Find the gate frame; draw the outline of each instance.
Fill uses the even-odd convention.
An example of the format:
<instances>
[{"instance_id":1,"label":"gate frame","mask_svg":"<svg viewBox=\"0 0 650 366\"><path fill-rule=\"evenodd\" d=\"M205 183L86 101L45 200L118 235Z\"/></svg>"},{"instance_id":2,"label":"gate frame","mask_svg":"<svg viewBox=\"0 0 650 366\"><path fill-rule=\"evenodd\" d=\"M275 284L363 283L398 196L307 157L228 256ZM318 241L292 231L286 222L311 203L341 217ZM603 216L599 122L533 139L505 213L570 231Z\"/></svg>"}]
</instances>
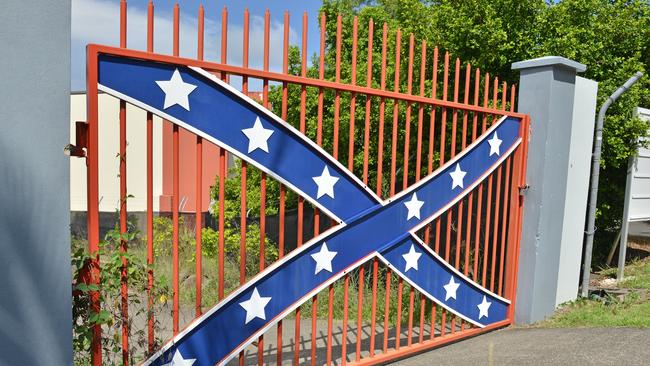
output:
<instances>
[{"instance_id":1,"label":"gate frame","mask_svg":"<svg viewBox=\"0 0 650 366\"><path fill-rule=\"evenodd\" d=\"M225 64L225 52L222 53L222 63L202 61L202 51L197 59L178 57L178 5L175 6L174 18L175 28L174 56L155 54L151 43L148 52L126 49L126 6L123 0L121 48L90 44L87 48L87 95L88 147L87 151L88 207L88 241L91 254L96 254L99 249L99 212L98 115L98 82L97 67L99 54L105 54L143 59L156 62L175 63L199 67L209 72L223 75L230 74L265 80L266 89L270 80L303 86L349 93L353 95L359 94L402 102L429 105L454 110L454 121L457 111L482 113L486 115L500 115L516 117L521 120L520 136L523 142L516 150L513 157L513 182L510 194L510 216L508 220L508 250L505 279L504 296L511 301L506 320L487 326L441 337L434 341L416 344L359 360L357 364L374 364L405 356L509 325L513 323L516 295L523 201L521 190L525 185L526 159L531 118L527 115L515 112L513 102L510 111L505 110L505 88L504 84L502 110L464 103L447 100L446 95L441 99L402 93L344 83L268 71L268 63L263 71ZM101 327L95 326L93 332L92 356L94 365L102 364ZM99 259L96 255L91 266L91 283L100 283ZM125 102L120 100L120 127L126 126ZM126 231L126 203L122 199L120 221ZM178 233L178 205L173 203L174 231ZM93 310L99 311L99 293L93 293L91 297ZM128 337L123 337L123 355L128 365ZM122 197L126 196L126 174L120 175ZM175 300L178 295L178 275L174 272ZM125 153L125 134L121 141L121 153ZM178 318L175 310L174 323L176 334ZM120 167L125 172L125 161L121 158ZM201 34L203 22L200 16L199 25ZM178 159L175 153L174 165L178 167ZM123 296L127 290L124 277ZM268 41L265 45L265 54L268 55ZM123 329L123 335L128 334L128 329ZM496 100L497 82L494 86ZM510 96L515 97L513 88ZM222 41L222 51L226 45ZM197 307L197 315L202 310ZM225 157L222 151L220 159ZM174 194L176 201L179 195ZM458 75L458 60L456 70Z\"/></svg>"}]
</instances>

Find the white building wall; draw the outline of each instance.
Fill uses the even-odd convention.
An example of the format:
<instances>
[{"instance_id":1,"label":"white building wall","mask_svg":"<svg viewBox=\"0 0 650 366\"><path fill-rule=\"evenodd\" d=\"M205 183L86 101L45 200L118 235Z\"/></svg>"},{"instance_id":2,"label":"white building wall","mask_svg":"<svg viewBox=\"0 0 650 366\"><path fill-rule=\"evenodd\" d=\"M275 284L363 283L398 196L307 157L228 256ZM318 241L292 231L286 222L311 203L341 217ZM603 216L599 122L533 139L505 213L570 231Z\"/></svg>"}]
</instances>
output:
<instances>
[{"instance_id":1,"label":"white building wall","mask_svg":"<svg viewBox=\"0 0 650 366\"><path fill-rule=\"evenodd\" d=\"M98 104L99 118L99 188L100 212L115 212L119 207L119 147L119 100L106 94L99 94ZM129 212L139 212L146 211L146 112L127 103L127 192L135 197L127 199L127 208ZM70 199L71 211L87 211L86 170L86 160L79 158L70 158ZM162 193L162 120L154 115L153 148L153 211L159 211L159 197ZM75 121L86 121L86 94L72 94L71 99L70 142L74 144L76 138L75 133Z\"/></svg>"}]
</instances>

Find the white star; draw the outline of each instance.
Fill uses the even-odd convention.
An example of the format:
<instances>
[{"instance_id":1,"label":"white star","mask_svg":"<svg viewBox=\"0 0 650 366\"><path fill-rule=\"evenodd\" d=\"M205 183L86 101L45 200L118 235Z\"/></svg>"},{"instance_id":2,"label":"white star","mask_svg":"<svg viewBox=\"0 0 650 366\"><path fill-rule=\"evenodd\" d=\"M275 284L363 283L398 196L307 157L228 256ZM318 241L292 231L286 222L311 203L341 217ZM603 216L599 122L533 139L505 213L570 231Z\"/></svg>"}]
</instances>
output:
<instances>
[{"instance_id":1,"label":"white star","mask_svg":"<svg viewBox=\"0 0 650 366\"><path fill-rule=\"evenodd\" d=\"M163 365L164 366L190 366L194 364L196 360L197 359L184 359L179 350L177 349L173 357L172 361Z\"/></svg>"},{"instance_id":2,"label":"white star","mask_svg":"<svg viewBox=\"0 0 650 366\"><path fill-rule=\"evenodd\" d=\"M419 201L416 192L414 192L410 201L404 202L404 204L407 208L408 209L407 220L409 220L413 217L420 219L420 210L424 203L424 201Z\"/></svg>"},{"instance_id":3,"label":"white star","mask_svg":"<svg viewBox=\"0 0 650 366\"><path fill-rule=\"evenodd\" d=\"M460 285L460 283L455 283L454 280L453 276L451 276L448 284L447 284L443 286L446 292L445 301L446 301L451 298L456 299L456 292Z\"/></svg>"},{"instance_id":4,"label":"white star","mask_svg":"<svg viewBox=\"0 0 650 366\"><path fill-rule=\"evenodd\" d=\"M322 176L312 177L312 178L318 186L317 199L325 195L327 195L334 199L334 184L340 179L337 177L331 176L327 166L325 166L321 175Z\"/></svg>"},{"instance_id":5,"label":"white star","mask_svg":"<svg viewBox=\"0 0 650 366\"><path fill-rule=\"evenodd\" d=\"M259 117L257 117L253 127L245 129L242 129L242 131L246 136L249 140L248 153L250 153L256 149L260 149L268 153L268 138L275 132L271 129L266 129L263 127Z\"/></svg>"},{"instance_id":6,"label":"white star","mask_svg":"<svg viewBox=\"0 0 650 366\"><path fill-rule=\"evenodd\" d=\"M500 145L502 144L502 140L498 138L498 137L496 130L492 138L493 139L488 140L488 142L490 146L490 152L489 156L493 156L491 155L496 154L500 157Z\"/></svg>"},{"instance_id":7,"label":"white star","mask_svg":"<svg viewBox=\"0 0 650 366\"><path fill-rule=\"evenodd\" d=\"M486 299L485 294L483 297L482 303L478 305L477 306L479 310L479 319L480 319L485 316L486 317L488 317L488 310L491 304L491 302L488 302Z\"/></svg>"},{"instance_id":8,"label":"white star","mask_svg":"<svg viewBox=\"0 0 650 366\"><path fill-rule=\"evenodd\" d=\"M271 297L261 297L256 287L255 287L251 296L249 300L239 303L240 306L245 309L246 313L246 319L245 323L248 323L256 317L265 320L265 307L271 299Z\"/></svg>"},{"instance_id":9,"label":"white star","mask_svg":"<svg viewBox=\"0 0 650 366\"><path fill-rule=\"evenodd\" d=\"M165 94L164 109L166 109L177 104L189 111L190 109L188 95L198 86L183 82L179 70L177 68L169 81L155 81Z\"/></svg>"},{"instance_id":10,"label":"white star","mask_svg":"<svg viewBox=\"0 0 650 366\"><path fill-rule=\"evenodd\" d=\"M408 253L402 255L402 256L406 262L404 273L405 272L412 268L416 270L418 270L418 261L422 253L416 252L414 248L413 244L412 244Z\"/></svg>"},{"instance_id":11,"label":"white star","mask_svg":"<svg viewBox=\"0 0 650 366\"><path fill-rule=\"evenodd\" d=\"M464 185L463 180L466 174L466 172L461 170L459 163L458 165L457 163L455 171L449 173L452 179L452 190L456 187L464 188Z\"/></svg>"},{"instance_id":12,"label":"white star","mask_svg":"<svg viewBox=\"0 0 650 366\"><path fill-rule=\"evenodd\" d=\"M315 270L314 274L318 274L321 270L325 270L331 273L332 271L332 262L333 258L337 255L337 252L329 251L327 247L326 243L323 243L318 253L311 254L311 257L315 260L316 264Z\"/></svg>"}]
</instances>

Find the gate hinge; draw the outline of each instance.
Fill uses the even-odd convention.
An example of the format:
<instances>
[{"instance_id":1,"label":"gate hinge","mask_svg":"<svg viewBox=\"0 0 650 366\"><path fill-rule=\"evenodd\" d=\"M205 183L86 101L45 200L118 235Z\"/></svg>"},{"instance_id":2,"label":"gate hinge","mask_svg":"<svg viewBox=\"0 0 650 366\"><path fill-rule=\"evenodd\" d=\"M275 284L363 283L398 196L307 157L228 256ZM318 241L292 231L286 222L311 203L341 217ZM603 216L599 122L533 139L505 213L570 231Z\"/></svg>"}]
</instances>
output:
<instances>
[{"instance_id":1,"label":"gate hinge","mask_svg":"<svg viewBox=\"0 0 650 366\"><path fill-rule=\"evenodd\" d=\"M86 157L86 150L88 146L88 126L87 122L83 121L76 121L75 126L75 133L76 137L75 144L67 144L64 148L64 153L69 156L82 157Z\"/></svg>"},{"instance_id":2,"label":"gate hinge","mask_svg":"<svg viewBox=\"0 0 650 366\"><path fill-rule=\"evenodd\" d=\"M519 190L519 194L520 196L524 196L526 192L527 192L530 187L528 184L524 184L523 186L519 186L518 188Z\"/></svg>"}]
</instances>

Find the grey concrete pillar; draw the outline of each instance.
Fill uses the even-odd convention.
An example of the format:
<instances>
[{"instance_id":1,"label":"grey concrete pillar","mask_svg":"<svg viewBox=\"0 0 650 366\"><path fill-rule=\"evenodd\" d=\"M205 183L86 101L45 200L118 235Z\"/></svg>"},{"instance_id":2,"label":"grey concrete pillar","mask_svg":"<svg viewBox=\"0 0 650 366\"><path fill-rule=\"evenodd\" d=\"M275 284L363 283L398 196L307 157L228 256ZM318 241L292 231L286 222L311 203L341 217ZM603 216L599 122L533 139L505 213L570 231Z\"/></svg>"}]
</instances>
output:
<instances>
[{"instance_id":1,"label":"grey concrete pillar","mask_svg":"<svg viewBox=\"0 0 650 366\"><path fill-rule=\"evenodd\" d=\"M71 281L69 211L69 158L63 154L63 148L69 140L70 76L70 0L3 0L0 15L0 98L2 105L0 109L0 231L0 365L72 365Z\"/></svg>"},{"instance_id":2,"label":"grey concrete pillar","mask_svg":"<svg viewBox=\"0 0 650 366\"><path fill-rule=\"evenodd\" d=\"M531 134L528 154L527 181L530 187L525 194L525 205L523 221L515 319L517 323L531 323L543 319L552 314L558 304L575 298L577 294L588 187L589 165L592 145L597 83L578 77L575 73L586 71L586 65L560 57L550 56L514 63L511 68L520 71L518 112L531 115Z\"/></svg>"}]
</instances>

